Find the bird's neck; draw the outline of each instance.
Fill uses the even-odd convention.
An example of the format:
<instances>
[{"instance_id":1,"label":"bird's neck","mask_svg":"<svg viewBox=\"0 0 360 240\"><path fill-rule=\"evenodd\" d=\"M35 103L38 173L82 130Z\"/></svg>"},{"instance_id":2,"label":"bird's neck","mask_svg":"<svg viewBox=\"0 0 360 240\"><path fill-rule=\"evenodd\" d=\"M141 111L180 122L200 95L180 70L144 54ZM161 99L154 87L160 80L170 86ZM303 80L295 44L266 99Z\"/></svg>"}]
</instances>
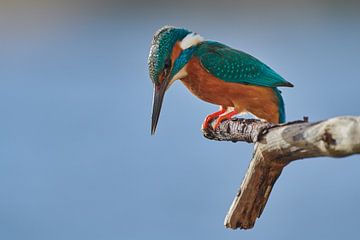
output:
<instances>
[{"instance_id":1,"label":"bird's neck","mask_svg":"<svg viewBox=\"0 0 360 240\"><path fill-rule=\"evenodd\" d=\"M184 50L193 46L195 46L200 43L204 41L204 38L198 34L196 33L190 33L182 39L179 44L182 50Z\"/></svg>"}]
</instances>

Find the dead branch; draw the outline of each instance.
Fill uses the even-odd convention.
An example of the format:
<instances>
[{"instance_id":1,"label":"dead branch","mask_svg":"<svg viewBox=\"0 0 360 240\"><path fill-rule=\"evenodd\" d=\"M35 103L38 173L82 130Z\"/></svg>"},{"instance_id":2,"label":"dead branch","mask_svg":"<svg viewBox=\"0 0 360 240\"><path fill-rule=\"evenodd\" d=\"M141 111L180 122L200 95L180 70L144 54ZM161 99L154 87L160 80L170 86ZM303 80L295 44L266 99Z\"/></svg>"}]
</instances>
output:
<instances>
[{"instance_id":1,"label":"dead branch","mask_svg":"<svg viewBox=\"0 0 360 240\"><path fill-rule=\"evenodd\" d=\"M252 119L236 119L224 121L216 130L211 129L203 130L204 136L210 139L224 141L243 141L255 143L253 155L250 165L244 178L239 191L234 200L228 212L224 223L227 228L237 229L236 228L248 229L253 227L257 218L259 218L265 206L271 192L273 186L280 175L284 167L291 162L300 159L323 156L334 157L343 157L360 153L360 117L350 116L344 116L313 123L309 123L304 117L304 121L299 121L276 125Z\"/></svg>"}]
</instances>

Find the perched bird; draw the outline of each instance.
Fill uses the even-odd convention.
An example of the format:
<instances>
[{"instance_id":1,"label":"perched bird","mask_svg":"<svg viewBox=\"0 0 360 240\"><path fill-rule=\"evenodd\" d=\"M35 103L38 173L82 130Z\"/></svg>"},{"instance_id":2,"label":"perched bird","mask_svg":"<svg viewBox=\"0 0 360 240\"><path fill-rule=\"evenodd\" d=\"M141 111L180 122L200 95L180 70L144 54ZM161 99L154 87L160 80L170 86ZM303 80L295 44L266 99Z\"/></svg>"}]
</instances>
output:
<instances>
[{"instance_id":1,"label":"perched bird","mask_svg":"<svg viewBox=\"0 0 360 240\"><path fill-rule=\"evenodd\" d=\"M175 80L180 80L194 95L203 100L220 106L220 110L205 117L202 127L206 128L216 119L214 127L215 130L223 120L228 119L237 114L248 112L263 120L274 123L283 123L285 119L285 112L283 99L277 87L281 86L294 87L291 83L284 79L269 67L251 55L214 41L206 41L198 34L185 29L168 26L164 26L156 32L152 40L148 63L150 77L154 86L152 121L151 134L155 133L165 92Z\"/></svg>"}]
</instances>

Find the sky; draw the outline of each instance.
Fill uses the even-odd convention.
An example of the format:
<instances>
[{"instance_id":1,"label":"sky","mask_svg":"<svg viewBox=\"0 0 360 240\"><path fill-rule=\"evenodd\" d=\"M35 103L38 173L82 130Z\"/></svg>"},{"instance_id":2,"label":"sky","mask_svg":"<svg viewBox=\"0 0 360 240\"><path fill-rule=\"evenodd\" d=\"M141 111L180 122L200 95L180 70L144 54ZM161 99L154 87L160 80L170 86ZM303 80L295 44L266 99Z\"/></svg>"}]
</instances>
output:
<instances>
[{"instance_id":1,"label":"sky","mask_svg":"<svg viewBox=\"0 0 360 240\"><path fill-rule=\"evenodd\" d=\"M360 5L354 1L232 1L226 0L210 5L205 2L135 1L12 1L0 0L0 239L15 240L26 240L174 239L359 239L360 191L359 156L336 159L328 158L315 158L295 162L286 167L275 186L263 214L252 230L228 230L223 225L223 221L249 164L253 145L245 143L216 142L205 139L199 130L205 115L217 110L215 106L197 99L179 82L175 83L166 94L156 136L150 136L150 122L152 98L152 87L147 68L147 58L153 33L162 26L168 24L186 28L199 33L206 39L215 40L249 53L265 62L296 87L282 89L288 121L308 116L311 122L342 115L360 115L358 91L360 85L358 77L360 45L359 16Z\"/></svg>"}]
</instances>

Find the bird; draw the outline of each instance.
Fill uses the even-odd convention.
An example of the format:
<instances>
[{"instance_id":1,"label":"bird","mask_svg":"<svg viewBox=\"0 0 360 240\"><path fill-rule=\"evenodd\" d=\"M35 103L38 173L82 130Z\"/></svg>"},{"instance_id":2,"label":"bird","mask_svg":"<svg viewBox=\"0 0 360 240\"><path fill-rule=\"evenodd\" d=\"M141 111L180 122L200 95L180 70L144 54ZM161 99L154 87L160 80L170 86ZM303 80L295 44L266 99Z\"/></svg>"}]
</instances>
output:
<instances>
[{"instance_id":1,"label":"bird","mask_svg":"<svg viewBox=\"0 0 360 240\"><path fill-rule=\"evenodd\" d=\"M219 110L206 116L202 125L203 130L211 127L215 130L224 120L229 119L238 114L249 113L262 120L277 124L285 122L285 109L284 102L278 87L293 87L294 85L286 80L264 63L247 53L233 48L219 42L206 40L199 34L186 29L166 25L156 31L151 42L150 52L148 58L149 74L153 84L153 102L151 126L151 135L155 134L165 93L176 80L180 80L191 93L202 100L219 106ZM212 121L216 122L212 127Z\"/></svg>"}]
</instances>

